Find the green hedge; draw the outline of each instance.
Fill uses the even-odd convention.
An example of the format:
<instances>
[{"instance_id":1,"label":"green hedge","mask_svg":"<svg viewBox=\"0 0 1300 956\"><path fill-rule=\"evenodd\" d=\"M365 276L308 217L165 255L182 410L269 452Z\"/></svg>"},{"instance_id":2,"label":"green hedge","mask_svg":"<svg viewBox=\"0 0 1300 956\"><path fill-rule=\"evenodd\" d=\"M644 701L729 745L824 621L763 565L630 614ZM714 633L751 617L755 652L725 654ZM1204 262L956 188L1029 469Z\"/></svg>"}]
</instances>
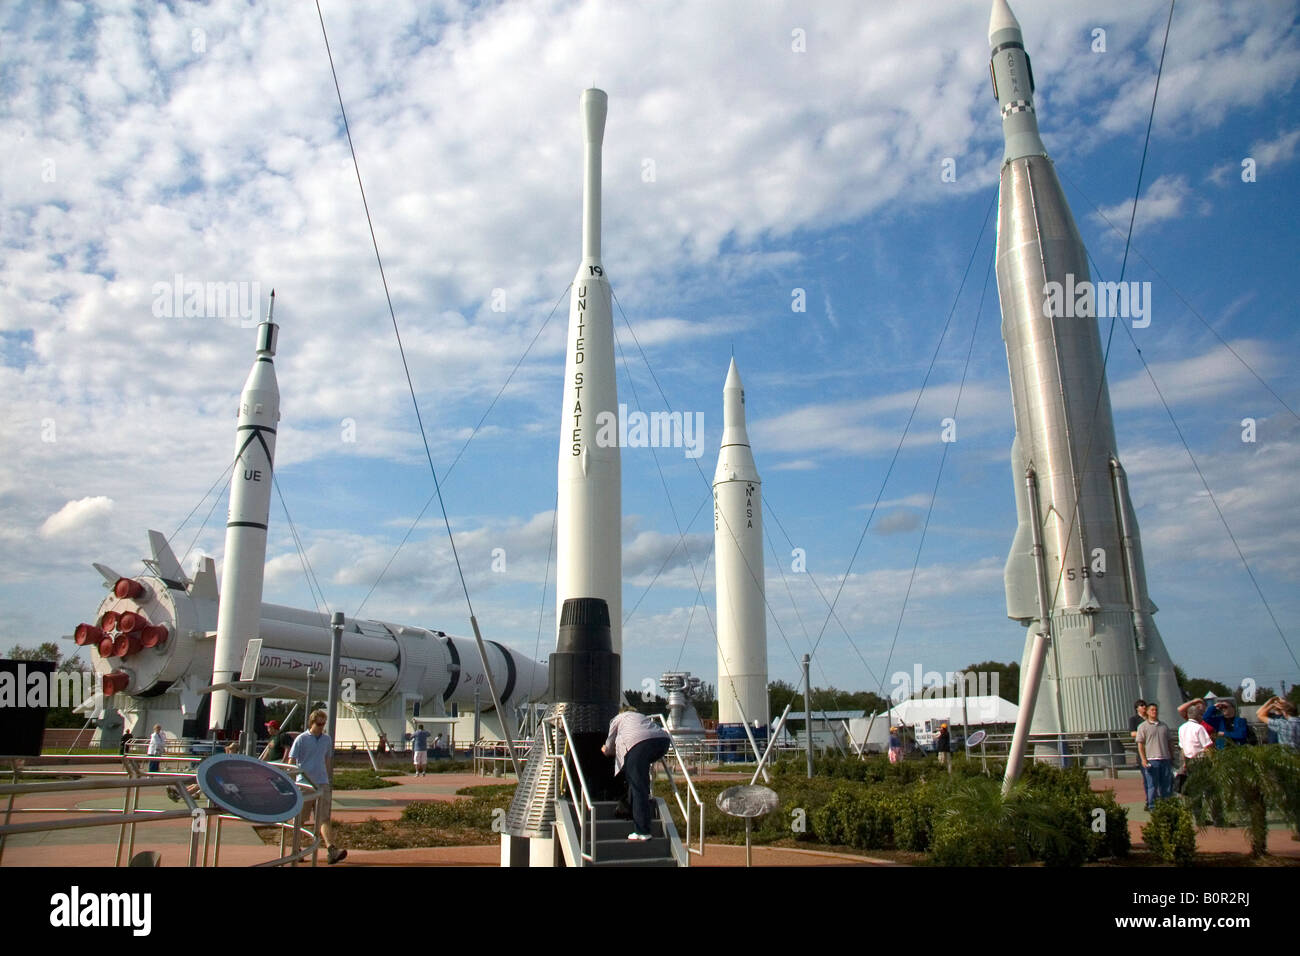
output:
<instances>
[{"instance_id":1,"label":"green hedge","mask_svg":"<svg viewBox=\"0 0 1300 956\"><path fill-rule=\"evenodd\" d=\"M1179 799L1165 799L1157 801L1151 813L1151 821L1142 827L1142 835L1147 848L1162 861L1182 866L1192 863L1196 853L1195 822L1192 813Z\"/></svg>"}]
</instances>

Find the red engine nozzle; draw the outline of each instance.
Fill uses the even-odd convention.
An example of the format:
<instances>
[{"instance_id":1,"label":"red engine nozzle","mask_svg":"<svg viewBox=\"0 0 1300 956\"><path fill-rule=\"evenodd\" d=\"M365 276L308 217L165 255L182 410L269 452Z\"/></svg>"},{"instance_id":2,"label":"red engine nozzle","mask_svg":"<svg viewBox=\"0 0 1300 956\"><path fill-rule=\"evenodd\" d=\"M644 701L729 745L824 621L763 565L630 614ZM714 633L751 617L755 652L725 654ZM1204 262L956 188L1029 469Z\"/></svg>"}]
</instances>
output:
<instances>
[{"instance_id":1,"label":"red engine nozzle","mask_svg":"<svg viewBox=\"0 0 1300 956\"><path fill-rule=\"evenodd\" d=\"M99 643L104 637L102 630L94 625L83 623L78 625L74 632L74 640L77 645L82 646L86 646Z\"/></svg>"},{"instance_id":2,"label":"red engine nozzle","mask_svg":"<svg viewBox=\"0 0 1300 956\"><path fill-rule=\"evenodd\" d=\"M113 672L103 677L103 690L105 695L110 695L122 692L126 689L130 682L130 676L123 672Z\"/></svg>"},{"instance_id":3,"label":"red engine nozzle","mask_svg":"<svg viewBox=\"0 0 1300 956\"><path fill-rule=\"evenodd\" d=\"M168 629L164 626L160 625L151 625L141 630L141 643L144 648L152 648L160 646L165 643L169 635Z\"/></svg>"},{"instance_id":4,"label":"red engine nozzle","mask_svg":"<svg viewBox=\"0 0 1300 956\"><path fill-rule=\"evenodd\" d=\"M118 613L113 611L108 611L103 614L100 621L100 626L103 630L108 631L113 629L117 626L119 617Z\"/></svg>"},{"instance_id":5,"label":"red engine nozzle","mask_svg":"<svg viewBox=\"0 0 1300 956\"><path fill-rule=\"evenodd\" d=\"M112 638L105 636L100 641L98 647L99 654L103 658L110 658L115 656L115 643Z\"/></svg>"},{"instance_id":6,"label":"red engine nozzle","mask_svg":"<svg viewBox=\"0 0 1300 956\"><path fill-rule=\"evenodd\" d=\"M140 613L128 611L121 614L117 620L117 626L119 631L123 633L128 633L140 630L150 624Z\"/></svg>"},{"instance_id":7,"label":"red engine nozzle","mask_svg":"<svg viewBox=\"0 0 1300 956\"><path fill-rule=\"evenodd\" d=\"M114 649L116 656L124 657L138 652L142 646L141 634L137 630L130 633L119 635L114 644Z\"/></svg>"},{"instance_id":8,"label":"red engine nozzle","mask_svg":"<svg viewBox=\"0 0 1300 956\"><path fill-rule=\"evenodd\" d=\"M140 597L144 592L144 586L137 581L127 578L119 578L114 586L114 592L117 597L121 599L134 599Z\"/></svg>"}]
</instances>

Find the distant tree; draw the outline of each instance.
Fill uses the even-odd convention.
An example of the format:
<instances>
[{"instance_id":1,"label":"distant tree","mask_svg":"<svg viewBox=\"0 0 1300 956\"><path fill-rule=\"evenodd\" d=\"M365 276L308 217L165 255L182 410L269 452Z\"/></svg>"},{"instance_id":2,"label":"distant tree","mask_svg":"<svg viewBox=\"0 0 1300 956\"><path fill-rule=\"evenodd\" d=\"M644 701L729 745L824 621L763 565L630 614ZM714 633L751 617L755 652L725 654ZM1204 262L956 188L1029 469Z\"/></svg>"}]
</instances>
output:
<instances>
[{"instance_id":1,"label":"distant tree","mask_svg":"<svg viewBox=\"0 0 1300 956\"><path fill-rule=\"evenodd\" d=\"M27 648L20 645L15 645L11 647L6 656L10 659L21 661L50 661L58 664L61 658L61 651L55 642L45 642L34 648Z\"/></svg>"},{"instance_id":2,"label":"distant tree","mask_svg":"<svg viewBox=\"0 0 1300 956\"><path fill-rule=\"evenodd\" d=\"M1183 687L1188 699L1203 697L1211 693L1217 697L1234 697L1234 690L1223 683L1209 678L1187 678Z\"/></svg>"},{"instance_id":3,"label":"distant tree","mask_svg":"<svg viewBox=\"0 0 1300 956\"><path fill-rule=\"evenodd\" d=\"M802 692L787 681L780 680L769 682L769 696L770 719L774 720L780 717L786 706L793 701L797 701L796 708L802 709Z\"/></svg>"},{"instance_id":4,"label":"distant tree","mask_svg":"<svg viewBox=\"0 0 1300 956\"><path fill-rule=\"evenodd\" d=\"M75 655L65 660L61 660L62 656L60 649L56 643L46 641L34 648L29 648L18 645L13 645L5 655L10 659L20 661L49 661L55 663L57 671L67 673L73 672L82 673L90 669L85 661ZM69 707L59 707L47 709L45 727L50 728L80 728L85 724L86 718Z\"/></svg>"},{"instance_id":5,"label":"distant tree","mask_svg":"<svg viewBox=\"0 0 1300 956\"><path fill-rule=\"evenodd\" d=\"M688 694L689 701L695 708L698 716L702 719L716 719L718 715L718 707L716 697L716 691L715 686L706 682L702 682Z\"/></svg>"},{"instance_id":6,"label":"distant tree","mask_svg":"<svg viewBox=\"0 0 1300 956\"><path fill-rule=\"evenodd\" d=\"M623 702L629 704L642 714L651 715L657 714L667 716L667 699L656 695L651 700L645 700L642 692L637 690L629 689L623 692Z\"/></svg>"}]
</instances>

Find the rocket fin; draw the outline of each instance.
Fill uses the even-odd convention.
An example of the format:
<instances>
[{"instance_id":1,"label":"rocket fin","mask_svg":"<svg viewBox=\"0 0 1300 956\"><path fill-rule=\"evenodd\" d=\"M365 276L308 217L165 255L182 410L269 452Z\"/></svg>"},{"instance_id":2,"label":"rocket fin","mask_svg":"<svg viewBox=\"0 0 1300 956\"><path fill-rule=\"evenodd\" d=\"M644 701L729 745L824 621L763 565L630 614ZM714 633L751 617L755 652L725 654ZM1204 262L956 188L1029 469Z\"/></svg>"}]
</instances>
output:
<instances>
[{"instance_id":1,"label":"rocket fin","mask_svg":"<svg viewBox=\"0 0 1300 956\"><path fill-rule=\"evenodd\" d=\"M188 579L164 535L158 531L150 530L148 535L153 556L153 566L161 578L165 581L173 581L184 585L188 583Z\"/></svg>"},{"instance_id":2,"label":"rocket fin","mask_svg":"<svg viewBox=\"0 0 1300 956\"><path fill-rule=\"evenodd\" d=\"M108 587L112 587L122 576L114 570L106 565L95 562L91 565L98 571L104 579Z\"/></svg>"},{"instance_id":3,"label":"rocket fin","mask_svg":"<svg viewBox=\"0 0 1300 956\"><path fill-rule=\"evenodd\" d=\"M191 597L197 600L218 601L219 596L214 559L206 556L201 559L200 565L195 574L190 591Z\"/></svg>"}]
</instances>

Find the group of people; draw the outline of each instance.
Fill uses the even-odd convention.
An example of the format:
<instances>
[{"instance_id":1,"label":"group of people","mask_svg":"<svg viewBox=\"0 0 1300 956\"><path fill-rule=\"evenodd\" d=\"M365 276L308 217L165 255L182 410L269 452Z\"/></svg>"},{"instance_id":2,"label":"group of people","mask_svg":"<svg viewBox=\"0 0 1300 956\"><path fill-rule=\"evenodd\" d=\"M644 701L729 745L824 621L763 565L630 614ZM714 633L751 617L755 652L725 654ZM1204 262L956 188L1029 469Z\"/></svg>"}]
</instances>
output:
<instances>
[{"instance_id":1,"label":"group of people","mask_svg":"<svg viewBox=\"0 0 1300 956\"><path fill-rule=\"evenodd\" d=\"M1183 762L1179 772L1174 772L1170 728L1159 719L1159 703L1140 699L1135 702L1135 713L1130 722L1130 734L1136 742L1145 791L1146 810L1152 809L1156 800L1171 797L1186 779L1191 762L1202 758L1210 750L1257 743L1246 719L1238 714L1235 701L1229 698L1217 699L1207 703L1206 698L1199 697L1179 705L1178 712L1183 721L1178 728L1178 745ZM1294 704L1274 695L1257 710L1257 720L1266 726L1269 743L1279 743L1300 751L1300 717Z\"/></svg>"},{"instance_id":2,"label":"group of people","mask_svg":"<svg viewBox=\"0 0 1300 956\"><path fill-rule=\"evenodd\" d=\"M948 723L942 723L938 732L934 735L933 742L940 764L948 764L951 748L951 737ZM891 726L889 732L887 753L890 763L898 763L903 759L904 751L900 726Z\"/></svg>"}]
</instances>

